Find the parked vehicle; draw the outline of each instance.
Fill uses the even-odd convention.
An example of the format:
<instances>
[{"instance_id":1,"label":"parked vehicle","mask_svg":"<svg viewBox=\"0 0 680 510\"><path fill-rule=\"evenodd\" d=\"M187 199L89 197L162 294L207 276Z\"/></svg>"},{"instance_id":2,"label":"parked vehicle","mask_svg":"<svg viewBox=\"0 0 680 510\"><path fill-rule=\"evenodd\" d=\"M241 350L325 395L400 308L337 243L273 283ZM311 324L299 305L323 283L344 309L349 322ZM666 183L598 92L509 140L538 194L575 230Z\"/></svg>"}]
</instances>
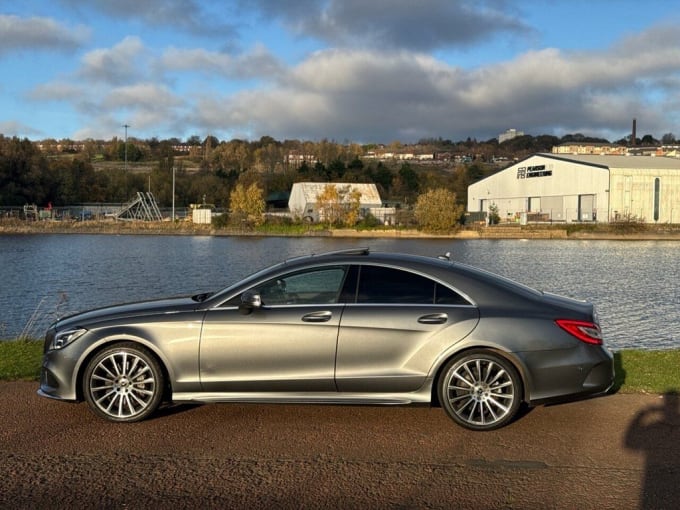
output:
<instances>
[{"instance_id":1,"label":"parked vehicle","mask_svg":"<svg viewBox=\"0 0 680 510\"><path fill-rule=\"evenodd\" d=\"M613 357L604 344L593 304L534 290L506 278L441 257L437 258L356 249L295 258L260 271L219 292L110 307L81 313L55 322L46 333L39 395L67 401L86 401L96 415L116 422L134 422L151 416L163 402L258 402L363 404L439 404L458 425L478 431L502 427L515 417L522 403L533 405L607 391L613 381Z\"/></svg>"}]
</instances>

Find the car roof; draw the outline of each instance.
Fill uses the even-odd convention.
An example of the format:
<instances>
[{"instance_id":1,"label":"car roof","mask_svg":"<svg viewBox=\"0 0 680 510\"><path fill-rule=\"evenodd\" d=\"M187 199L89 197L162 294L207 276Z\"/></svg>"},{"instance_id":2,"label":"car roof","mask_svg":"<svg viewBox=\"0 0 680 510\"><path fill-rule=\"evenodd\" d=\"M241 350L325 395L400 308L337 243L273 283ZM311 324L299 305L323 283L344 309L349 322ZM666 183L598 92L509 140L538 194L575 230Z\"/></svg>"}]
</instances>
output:
<instances>
[{"instance_id":1,"label":"car roof","mask_svg":"<svg viewBox=\"0 0 680 510\"><path fill-rule=\"evenodd\" d=\"M437 256L429 256L392 252L373 252L367 247L360 247L300 256L288 259L258 271L213 296L218 301L238 288L249 285L260 279L272 277L290 271L302 270L321 265L332 265L363 264L387 266L418 273L438 280L454 287L464 294L472 297L475 302L508 299L508 294L520 295L533 300L542 293L515 281L487 271L452 260L449 254Z\"/></svg>"},{"instance_id":2,"label":"car roof","mask_svg":"<svg viewBox=\"0 0 680 510\"><path fill-rule=\"evenodd\" d=\"M453 260L450 253L437 256L428 256L395 252L373 252L367 247L362 247L328 252L303 256L287 260L281 265L289 268L304 267L317 263L360 264L373 264L391 266L414 271L432 276L459 287L463 286L467 290L479 292L481 286L504 290L532 297L536 297L542 293L521 283L497 274Z\"/></svg>"}]
</instances>

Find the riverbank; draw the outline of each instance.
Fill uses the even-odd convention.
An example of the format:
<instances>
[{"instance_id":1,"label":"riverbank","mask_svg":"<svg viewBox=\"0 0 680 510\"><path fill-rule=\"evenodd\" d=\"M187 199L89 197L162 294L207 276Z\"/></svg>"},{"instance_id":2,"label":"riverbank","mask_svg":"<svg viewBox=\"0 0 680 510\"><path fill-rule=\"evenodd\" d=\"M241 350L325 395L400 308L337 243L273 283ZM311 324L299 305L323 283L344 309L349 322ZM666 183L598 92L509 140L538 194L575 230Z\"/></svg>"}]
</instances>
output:
<instances>
[{"instance_id":1,"label":"riverbank","mask_svg":"<svg viewBox=\"0 0 680 510\"><path fill-rule=\"evenodd\" d=\"M256 229L216 228L212 225L196 224L189 222L154 222L134 221L118 222L109 220L76 222L52 221L31 222L18 220L0 220L0 234L95 234L116 235L131 234L154 235L234 236L326 237L349 238L411 238L434 239L564 239L589 240L680 240L680 225L612 224L580 224L534 225L505 224L490 226L465 227L450 233L434 234L412 229L377 228L369 229L323 229L316 225L299 228L270 226Z\"/></svg>"}]
</instances>

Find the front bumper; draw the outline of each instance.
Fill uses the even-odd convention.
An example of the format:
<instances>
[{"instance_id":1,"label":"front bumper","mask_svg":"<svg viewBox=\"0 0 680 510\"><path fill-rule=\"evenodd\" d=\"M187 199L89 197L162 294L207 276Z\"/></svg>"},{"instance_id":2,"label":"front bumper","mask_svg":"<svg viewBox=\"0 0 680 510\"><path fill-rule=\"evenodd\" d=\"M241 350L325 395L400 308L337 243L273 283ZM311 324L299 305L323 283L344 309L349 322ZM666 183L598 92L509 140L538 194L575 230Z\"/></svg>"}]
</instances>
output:
<instances>
[{"instance_id":1,"label":"front bumper","mask_svg":"<svg viewBox=\"0 0 680 510\"><path fill-rule=\"evenodd\" d=\"M48 351L43 354L43 359L40 376L40 387L38 391L38 395L58 400L73 401L79 400L78 395L75 375L77 370L77 362L68 355L68 347L63 349Z\"/></svg>"}]
</instances>

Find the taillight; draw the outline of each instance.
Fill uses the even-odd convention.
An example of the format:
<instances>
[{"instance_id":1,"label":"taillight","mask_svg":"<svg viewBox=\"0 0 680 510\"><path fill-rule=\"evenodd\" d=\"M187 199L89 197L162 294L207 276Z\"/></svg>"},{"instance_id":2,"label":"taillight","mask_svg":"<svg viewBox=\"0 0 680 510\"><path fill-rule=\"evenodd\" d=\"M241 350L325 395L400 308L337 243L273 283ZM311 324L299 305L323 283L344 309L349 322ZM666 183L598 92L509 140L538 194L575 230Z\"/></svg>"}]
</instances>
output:
<instances>
[{"instance_id":1,"label":"taillight","mask_svg":"<svg viewBox=\"0 0 680 510\"><path fill-rule=\"evenodd\" d=\"M595 322L564 319L559 319L554 322L563 329L583 342L596 345L602 345L603 341L602 334L599 325Z\"/></svg>"}]
</instances>

